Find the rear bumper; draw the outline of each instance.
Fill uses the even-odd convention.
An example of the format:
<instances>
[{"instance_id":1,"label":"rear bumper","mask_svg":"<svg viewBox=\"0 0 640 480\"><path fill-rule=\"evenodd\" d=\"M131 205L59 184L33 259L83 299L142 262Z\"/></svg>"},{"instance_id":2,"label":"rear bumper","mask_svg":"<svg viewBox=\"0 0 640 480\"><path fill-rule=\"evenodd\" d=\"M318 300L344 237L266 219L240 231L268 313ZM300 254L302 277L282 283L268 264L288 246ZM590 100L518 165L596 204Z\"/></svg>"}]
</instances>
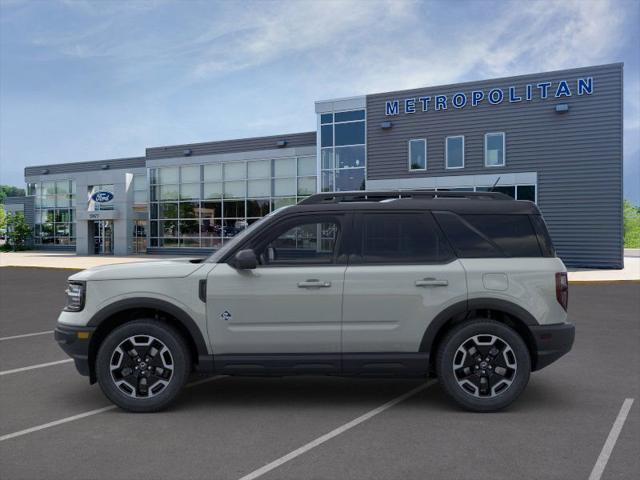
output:
<instances>
[{"instance_id":1,"label":"rear bumper","mask_svg":"<svg viewBox=\"0 0 640 480\"><path fill-rule=\"evenodd\" d=\"M72 358L79 373L85 376L90 376L89 355L89 347L91 335L95 329L90 327L77 327L58 325L54 331L54 337L56 341L60 346L64 352Z\"/></svg>"},{"instance_id":2,"label":"rear bumper","mask_svg":"<svg viewBox=\"0 0 640 480\"><path fill-rule=\"evenodd\" d=\"M529 327L534 338L536 349L536 359L532 369L533 371L541 369L552 363L570 351L573 345L575 336L575 326L569 323L551 325L533 326Z\"/></svg>"}]
</instances>

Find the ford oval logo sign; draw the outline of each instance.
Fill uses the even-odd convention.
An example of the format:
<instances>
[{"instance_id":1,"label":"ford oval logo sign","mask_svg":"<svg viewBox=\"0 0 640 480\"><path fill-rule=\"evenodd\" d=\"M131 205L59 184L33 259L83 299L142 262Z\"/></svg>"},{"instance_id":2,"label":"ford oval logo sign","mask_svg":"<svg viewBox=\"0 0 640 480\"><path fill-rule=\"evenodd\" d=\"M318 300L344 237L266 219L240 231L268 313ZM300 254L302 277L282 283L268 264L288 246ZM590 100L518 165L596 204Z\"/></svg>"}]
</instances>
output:
<instances>
[{"instance_id":1,"label":"ford oval logo sign","mask_svg":"<svg viewBox=\"0 0 640 480\"><path fill-rule=\"evenodd\" d=\"M103 191L99 191L95 193L91 196L92 200L98 203L105 203L109 202L113 200L114 196L111 192Z\"/></svg>"}]
</instances>

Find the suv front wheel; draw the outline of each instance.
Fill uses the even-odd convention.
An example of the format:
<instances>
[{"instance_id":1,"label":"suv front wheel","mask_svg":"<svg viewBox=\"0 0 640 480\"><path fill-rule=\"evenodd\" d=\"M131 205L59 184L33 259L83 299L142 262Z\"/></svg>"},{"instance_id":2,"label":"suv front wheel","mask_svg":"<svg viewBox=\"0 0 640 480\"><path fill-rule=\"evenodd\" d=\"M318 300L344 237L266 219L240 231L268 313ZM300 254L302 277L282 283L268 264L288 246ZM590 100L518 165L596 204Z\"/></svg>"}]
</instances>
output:
<instances>
[{"instance_id":1,"label":"suv front wheel","mask_svg":"<svg viewBox=\"0 0 640 480\"><path fill-rule=\"evenodd\" d=\"M437 358L436 371L444 391L459 404L468 410L480 412L497 411L510 405L522 392L528 383L531 367L529 351L523 340L515 330L497 321L486 319L468 320L455 327L447 334L440 346Z\"/></svg>"},{"instance_id":2,"label":"suv front wheel","mask_svg":"<svg viewBox=\"0 0 640 480\"><path fill-rule=\"evenodd\" d=\"M113 330L105 339L99 348L96 360L97 379L104 394L116 405L126 410L134 412L152 412L161 410L174 400L184 385L189 373L190 361L188 349L181 335L172 327L151 319L142 319L127 323Z\"/></svg>"}]
</instances>

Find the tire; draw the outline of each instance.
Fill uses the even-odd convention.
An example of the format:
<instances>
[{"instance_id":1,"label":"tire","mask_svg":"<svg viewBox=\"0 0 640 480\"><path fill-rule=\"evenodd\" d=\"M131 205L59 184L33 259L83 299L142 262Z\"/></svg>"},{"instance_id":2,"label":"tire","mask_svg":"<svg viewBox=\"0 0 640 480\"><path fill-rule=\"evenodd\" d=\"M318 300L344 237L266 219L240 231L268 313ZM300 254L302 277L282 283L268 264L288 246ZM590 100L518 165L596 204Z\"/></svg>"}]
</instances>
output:
<instances>
[{"instance_id":1,"label":"tire","mask_svg":"<svg viewBox=\"0 0 640 480\"><path fill-rule=\"evenodd\" d=\"M462 323L453 328L444 338L437 353L436 369L439 380L446 394L465 409L476 412L492 412L506 408L517 399L527 385L531 369L531 361L528 349L524 341L516 331L506 325L496 321L487 319L474 319Z\"/></svg>"},{"instance_id":2,"label":"tire","mask_svg":"<svg viewBox=\"0 0 640 480\"><path fill-rule=\"evenodd\" d=\"M127 323L113 330L104 340L99 348L96 360L96 376L103 393L118 407L131 412L155 412L166 408L177 396L183 387L190 373L191 361L188 347L180 333L170 326L153 319L139 319Z\"/></svg>"}]
</instances>

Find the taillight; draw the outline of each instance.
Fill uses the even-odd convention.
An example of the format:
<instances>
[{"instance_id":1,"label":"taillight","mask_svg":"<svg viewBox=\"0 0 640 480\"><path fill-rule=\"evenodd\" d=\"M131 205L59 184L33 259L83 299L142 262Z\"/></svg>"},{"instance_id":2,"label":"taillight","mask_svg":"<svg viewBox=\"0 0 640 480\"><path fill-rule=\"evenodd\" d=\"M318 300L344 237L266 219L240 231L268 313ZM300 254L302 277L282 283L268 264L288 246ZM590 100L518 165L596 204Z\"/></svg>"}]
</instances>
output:
<instances>
[{"instance_id":1,"label":"taillight","mask_svg":"<svg viewBox=\"0 0 640 480\"><path fill-rule=\"evenodd\" d=\"M568 305L568 295L569 291L567 273L565 272L559 272L555 274L556 286L556 297L558 301L565 311L567 311Z\"/></svg>"}]
</instances>

